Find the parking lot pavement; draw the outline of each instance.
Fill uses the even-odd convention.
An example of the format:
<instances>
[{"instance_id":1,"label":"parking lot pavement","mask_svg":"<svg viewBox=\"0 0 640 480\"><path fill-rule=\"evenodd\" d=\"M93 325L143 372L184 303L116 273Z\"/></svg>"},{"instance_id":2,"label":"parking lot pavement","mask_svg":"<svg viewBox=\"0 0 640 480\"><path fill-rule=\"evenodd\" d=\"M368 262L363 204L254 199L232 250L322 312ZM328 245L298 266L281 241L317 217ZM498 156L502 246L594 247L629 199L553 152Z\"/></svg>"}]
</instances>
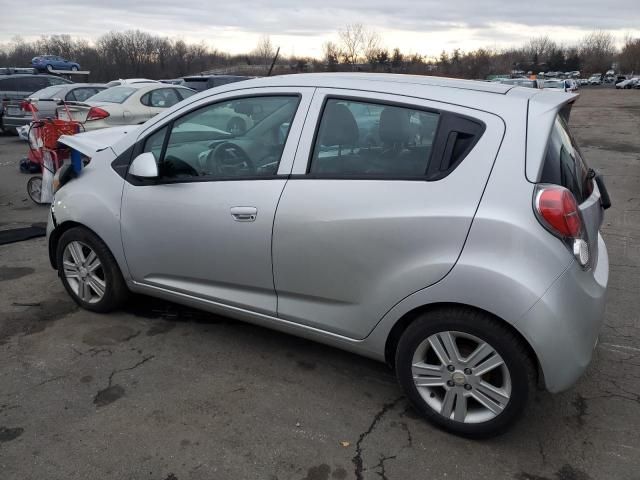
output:
<instances>
[{"instance_id":1,"label":"parking lot pavement","mask_svg":"<svg viewBox=\"0 0 640 480\"><path fill-rule=\"evenodd\" d=\"M570 119L590 164L604 172L613 202L602 227L612 262L605 326L591 367L574 389L559 395L537 394L523 421L502 437L486 441L469 441L440 432L416 416L404 399L391 372L384 365L308 341L147 298L138 298L123 312L102 316L76 309L49 266L43 238L0 247L0 470L2 479L149 479L154 480L239 479L490 479L551 480L638 479L640 475L640 205L640 95L637 91L585 90ZM27 176L17 173L17 160L26 147L13 137L0 137L0 226L44 221L46 208L32 206L24 193Z\"/></svg>"}]
</instances>

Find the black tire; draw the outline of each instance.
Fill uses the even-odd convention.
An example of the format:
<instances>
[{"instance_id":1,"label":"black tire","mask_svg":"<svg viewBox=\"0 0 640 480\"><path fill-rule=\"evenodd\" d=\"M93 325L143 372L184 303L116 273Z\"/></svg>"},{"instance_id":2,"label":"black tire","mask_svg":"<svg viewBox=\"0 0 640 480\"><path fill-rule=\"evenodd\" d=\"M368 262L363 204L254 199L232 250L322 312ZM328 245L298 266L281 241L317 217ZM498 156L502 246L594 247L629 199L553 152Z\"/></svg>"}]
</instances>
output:
<instances>
[{"instance_id":1,"label":"black tire","mask_svg":"<svg viewBox=\"0 0 640 480\"><path fill-rule=\"evenodd\" d=\"M525 344L505 325L489 314L469 308L443 308L423 315L411 323L401 336L396 350L395 365L396 373L399 383L415 409L433 424L451 433L470 438L488 438L503 433L520 417L535 389L536 369ZM509 399L501 413L489 420L478 423L466 423L448 418L442 415L428 404L419 392L414 382L412 369L414 354L420 345L435 333L448 331L472 335L489 344L502 358L510 376L511 393ZM430 398L435 394L429 392Z\"/></svg>"},{"instance_id":2,"label":"black tire","mask_svg":"<svg viewBox=\"0 0 640 480\"><path fill-rule=\"evenodd\" d=\"M65 288L74 301L81 307L94 312L105 313L118 309L127 299L129 292L118 265L115 259L107 246L99 237L89 230L83 227L74 227L63 233L57 244L56 259L59 275ZM76 294L65 275L63 267L63 256L65 249L72 242L80 242L95 252L101 264L101 272L105 285L105 290L101 299L93 304L85 301Z\"/></svg>"},{"instance_id":3,"label":"black tire","mask_svg":"<svg viewBox=\"0 0 640 480\"><path fill-rule=\"evenodd\" d=\"M53 66L49 64L46 65L46 70L49 72L53 71Z\"/></svg>"},{"instance_id":4,"label":"black tire","mask_svg":"<svg viewBox=\"0 0 640 480\"><path fill-rule=\"evenodd\" d=\"M78 67L74 66L72 66L71 69L71 71L77 71L79 70Z\"/></svg>"}]
</instances>

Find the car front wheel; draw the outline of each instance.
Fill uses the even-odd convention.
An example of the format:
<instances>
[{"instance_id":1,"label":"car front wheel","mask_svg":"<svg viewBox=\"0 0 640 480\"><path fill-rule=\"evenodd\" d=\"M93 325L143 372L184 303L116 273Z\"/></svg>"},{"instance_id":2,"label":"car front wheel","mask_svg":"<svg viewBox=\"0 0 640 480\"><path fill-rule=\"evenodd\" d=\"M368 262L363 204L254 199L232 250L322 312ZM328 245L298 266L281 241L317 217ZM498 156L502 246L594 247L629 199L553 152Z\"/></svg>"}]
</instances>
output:
<instances>
[{"instance_id":1,"label":"car front wheel","mask_svg":"<svg viewBox=\"0 0 640 480\"><path fill-rule=\"evenodd\" d=\"M401 337L396 351L396 371L400 384L415 408L434 424L452 433L473 438L489 437L502 433L519 418L535 385L535 370L523 341L498 320L483 312L462 308L433 311L415 320L405 331Z\"/></svg>"},{"instance_id":2,"label":"car front wheel","mask_svg":"<svg viewBox=\"0 0 640 480\"><path fill-rule=\"evenodd\" d=\"M92 232L82 227L74 227L63 233L58 242L56 256L59 274L65 288L74 301L80 306L88 310L102 313L111 311L118 308L126 299L128 291L117 263L113 256L104 242Z\"/></svg>"}]
</instances>

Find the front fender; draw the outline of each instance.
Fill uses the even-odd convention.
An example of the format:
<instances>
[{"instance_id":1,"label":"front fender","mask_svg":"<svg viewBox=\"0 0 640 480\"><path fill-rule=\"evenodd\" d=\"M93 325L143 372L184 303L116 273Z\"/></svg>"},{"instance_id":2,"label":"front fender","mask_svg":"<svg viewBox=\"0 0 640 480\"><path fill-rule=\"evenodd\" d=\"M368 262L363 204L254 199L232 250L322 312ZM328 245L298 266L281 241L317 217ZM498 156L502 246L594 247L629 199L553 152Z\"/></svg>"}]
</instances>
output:
<instances>
[{"instance_id":1,"label":"front fender","mask_svg":"<svg viewBox=\"0 0 640 480\"><path fill-rule=\"evenodd\" d=\"M118 264L125 280L130 280L130 275L125 261L120 232L120 211L122 192L125 181L108 165L114 156L109 148L103 152L96 153L90 164L81 171L80 175L63 186L55 195L52 207L52 214L55 218L55 227L49 235L50 242L66 229L76 225L81 225L91 230L105 242Z\"/></svg>"}]
</instances>

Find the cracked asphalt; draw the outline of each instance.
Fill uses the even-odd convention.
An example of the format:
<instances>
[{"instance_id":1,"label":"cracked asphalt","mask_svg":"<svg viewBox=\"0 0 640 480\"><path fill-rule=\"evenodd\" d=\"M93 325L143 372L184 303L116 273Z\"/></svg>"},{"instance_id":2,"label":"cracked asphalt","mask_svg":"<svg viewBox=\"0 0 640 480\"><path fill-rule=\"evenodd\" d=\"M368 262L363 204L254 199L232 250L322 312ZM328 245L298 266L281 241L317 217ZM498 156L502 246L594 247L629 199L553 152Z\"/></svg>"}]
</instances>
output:
<instances>
[{"instance_id":1,"label":"cracked asphalt","mask_svg":"<svg viewBox=\"0 0 640 480\"><path fill-rule=\"evenodd\" d=\"M400 392L392 373L384 365L318 344L150 298L136 297L124 311L102 316L77 309L50 268L43 238L0 247L0 477L4 480L139 479L162 480L212 479L321 480L366 479L459 479L576 480L640 479L640 90L584 89L570 120L589 163L604 173L613 202L602 228L611 259L610 289L604 326L591 368L573 389L555 396L540 391L531 403L525 418L504 436L487 441L469 441L443 433L417 417ZM27 147L14 137L0 137L0 230L46 220L46 208L33 206L25 193L27 176L18 173L17 164Z\"/></svg>"}]
</instances>

